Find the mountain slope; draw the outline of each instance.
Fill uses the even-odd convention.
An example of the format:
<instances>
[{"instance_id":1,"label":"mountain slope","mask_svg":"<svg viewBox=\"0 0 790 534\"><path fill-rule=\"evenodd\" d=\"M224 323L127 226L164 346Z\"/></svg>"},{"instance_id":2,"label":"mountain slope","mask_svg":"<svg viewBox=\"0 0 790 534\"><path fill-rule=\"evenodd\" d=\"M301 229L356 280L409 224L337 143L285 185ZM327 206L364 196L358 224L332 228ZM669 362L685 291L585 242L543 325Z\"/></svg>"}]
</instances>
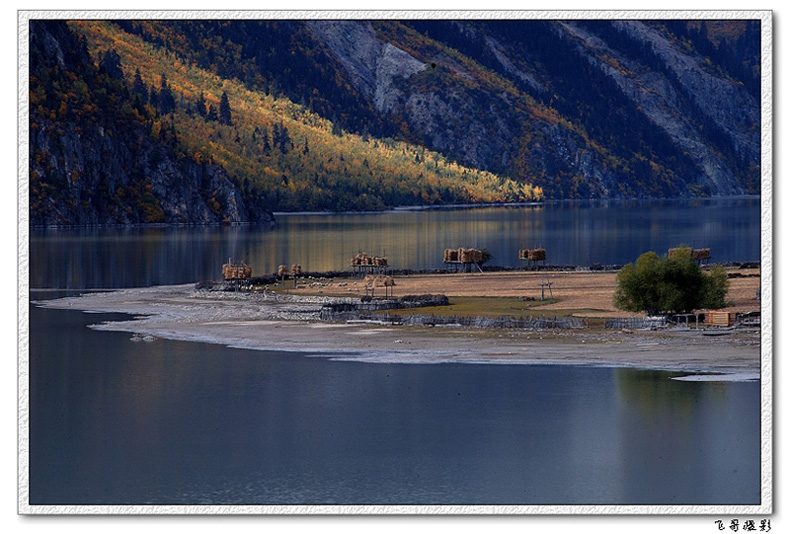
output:
<instances>
[{"instance_id":1,"label":"mountain slope","mask_svg":"<svg viewBox=\"0 0 790 534\"><path fill-rule=\"evenodd\" d=\"M173 49L148 42L112 23L102 21L74 22L71 27L86 38L97 60L109 53L118 53L125 78L136 77L149 96L145 104L158 107L176 129L179 144L197 163L207 158L221 165L241 188L274 210L368 210L407 205L484 202L523 201L540 198L541 192L527 183L517 183L477 169L463 167L439 154L389 138L378 138L347 133L340 126L282 95L250 90L238 80L223 78L215 74L213 65L202 66L174 53ZM222 117L223 98L227 107L227 118ZM163 109L164 94L171 103Z\"/></svg>"},{"instance_id":2,"label":"mountain slope","mask_svg":"<svg viewBox=\"0 0 790 534\"><path fill-rule=\"evenodd\" d=\"M759 192L759 23L752 21L418 21L317 21L161 22L123 26L151 43L162 43L215 72L242 80L252 90L280 93L354 133L379 137L393 137L437 151L461 164L542 187L548 198L708 196Z\"/></svg>"},{"instance_id":3,"label":"mountain slope","mask_svg":"<svg viewBox=\"0 0 790 534\"><path fill-rule=\"evenodd\" d=\"M400 101L379 110L404 116L413 135L432 148L458 156L460 161L514 177L527 177L553 197L596 196L650 196L723 195L759 191L759 106L753 76L744 80L733 79L720 64L701 54L690 38L680 39L662 24L633 21L501 21L467 22L416 21L402 22L374 22L379 40L402 47L413 57L435 67L399 81ZM329 42L333 31L331 23L324 23L316 37ZM346 66L354 62L353 49L339 51L333 48ZM760 26L743 24L746 39L754 39ZM459 123L457 130L444 125ZM518 136L519 143L508 142Z\"/></svg>"},{"instance_id":4,"label":"mountain slope","mask_svg":"<svg viewBox=\"0 0 790 534\"><path fill-rule=\"evenodd\" d=\"M109 222L255 220L268 218L270 210L371 210L403 205L525 201L546 198L606 198L728 195L759 192L759 21L610 21L422 20L394 21L267 20L103 21L33 24L31 37L31 207L36 223L87 224Z\"/></svg>"},{"instance_id":5,"label":"mountain slope","mask_svg":"<svg viewBox=\"0 0 790 534\"><path fill-rule=\"evenodd\" d=\"M195 163L180 151L173 129L152 110L135 102L109 62L96 68L85 47L61 21L33 21L30 34L30 225L74 225L142 223L271 221L272 217L262 204L245 196L220 167L209 162ZM156 129L156 140L150 134Z\"/></svg>"}]
</instances>

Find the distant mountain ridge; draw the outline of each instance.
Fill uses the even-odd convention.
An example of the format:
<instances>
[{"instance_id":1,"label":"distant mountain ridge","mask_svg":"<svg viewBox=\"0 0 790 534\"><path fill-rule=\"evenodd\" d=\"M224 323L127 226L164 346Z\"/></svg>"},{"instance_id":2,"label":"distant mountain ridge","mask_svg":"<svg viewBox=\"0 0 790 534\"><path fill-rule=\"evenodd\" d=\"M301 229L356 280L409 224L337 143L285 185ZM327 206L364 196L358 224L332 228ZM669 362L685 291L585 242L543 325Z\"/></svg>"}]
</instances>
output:
<instances>
[{"instance_id":1,"label":"distant mountain ridge","mask_svg":"<svg viewBox=\"0 0 790 534\"><path fill-rule=\"evenodd\" d=\"M97 21L69 24L68 29L89 53L97 74L91 83L115 85L118 108L137 118L138 132L99 155L78 147L107 145L108 117L100 111L60 116L60 103L47 100L39 113L45 83L32 64L31 141L31 205L35 220L146 222L161 221L262 220L270 210L367 210L397 206L574 198L661 198L760 193L759 21L449 21L427 20L403 21L226 21ZM119 176L118 169L137 169L136 186L120 190L109 176ZM71 175L73 170L93 177L93 187L81 190ZM151 164L153 153L174 156L174 164ZM83 96L74 90L57 96L71 106ZM105 90L91 86L85 105L90 107ZM91 208L98 187L109 200ZM54 126L62 132L60 144L50 137ZM32 51L39 28L31 30ZM223 103L227 117L218 116Z\"/></svg>"}]
</instances>

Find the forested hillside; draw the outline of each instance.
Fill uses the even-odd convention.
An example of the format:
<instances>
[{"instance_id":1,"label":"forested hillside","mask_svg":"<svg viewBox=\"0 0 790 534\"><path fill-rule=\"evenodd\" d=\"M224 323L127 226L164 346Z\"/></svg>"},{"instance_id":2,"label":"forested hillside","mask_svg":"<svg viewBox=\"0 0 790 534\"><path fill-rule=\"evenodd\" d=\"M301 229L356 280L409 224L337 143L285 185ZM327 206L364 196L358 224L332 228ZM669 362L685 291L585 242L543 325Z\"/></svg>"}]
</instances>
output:
<instances>
[{"instance_id":1,"label":"forested hillside","mask_svg":"<svg viewBox=\"0 0 790 534\"><path fill-rule=\"evenodd\" d=\"M62 22L35 22L30 43L30 220L32 225L69 225L145 223L271 221L271 214L257 198L242 191L223 169L208 159L198 162L184 154L172 123L165 120L156 108L147 105L130 93L113 53L104 55L97 66L88 54L84 41L77 39Z\"/></svg>"},{"instance_id":2,"label":"forested hillside","mask_svg":"<svg viewBox=\"0 0 790 534\"><path fill-rule=\"evenodd\" d=\"M106 222L196 222L268 219L270 211L331 210L375 210L401 205L432 205L572 198L665 197L759 193L759 22L747 21L273 21L257 20L31 22L31 220L37 224L86 224Z\"/></svg>"}]
</instances>

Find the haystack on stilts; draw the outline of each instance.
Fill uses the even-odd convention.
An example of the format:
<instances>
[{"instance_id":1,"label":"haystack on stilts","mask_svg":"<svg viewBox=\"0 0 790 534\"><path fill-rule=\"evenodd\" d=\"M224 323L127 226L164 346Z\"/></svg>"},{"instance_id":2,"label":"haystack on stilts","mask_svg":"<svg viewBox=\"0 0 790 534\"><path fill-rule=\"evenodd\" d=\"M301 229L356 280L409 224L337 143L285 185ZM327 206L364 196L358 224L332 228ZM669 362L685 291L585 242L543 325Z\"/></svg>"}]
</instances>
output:
<instances>
[{"instance_id":1,"label":"haystack on stilts","mask_svg":"<svg viewBox=\"0 0 790 534\"><path fill-rule=\"evenodd\" d=\"M364 252L362 252L355 255L350 262L352 269L355 273L386 273L388 266L388 260L386 256L371 256Z\"/></svg>"},{"instance_id":2,"label":"haystack on stilts","mask_svg":"<svg viewBox=\"0 0 790 534\"><path fill-rule=\"evenodd\" d=\"M372 297L375 296L375 287L384 287L385 291L385 297L392 296L394 293L394 287L396 284L392 276L384 275L366 275L363 282L366 294Z\"/></svg>"},{"instance_id":3,"label":"haystack on stilts","mask_svg":"<svg viewBox=\"0 0 790 534\"><path fill-rule=\"evenodd\" d=\"M459 261L458 254L458 249L445 249L444 254L443 263L456 263Z\"/></svg>"},{"instance_id":4,"label":"haystack on stilts","mask_svg":"<svg viewBox=\"0 0 790 534\"><path fill-rule=\"evenodd\" d=\"M301 265L297 264L293 264L291 267L291 273L293 277L294 283L294 288L298 287L297 286L298 277L302 275L302 270Z\"/></svg>"},{"instance_id":5,"label":"haystack on stilts","mask_svg":"<svg viewBox=\"0 0 790 534\"><path fill-rule=\"evenodd\" d=\"M699 264L707 264L711 258L711 249L709 248L693 249L689 247L677 247L668 249L668 258L681 257L689 257Z\"/></svg>"},{"instance_id":6,"label":"haystack on stilts","mask_svg":"<svg viewBox=\"0 0 790 534\"><path fill-rule=\"evenodd\" d=\"M668 249L668 258L673 259L671 258L688 257L692 255L692 249L688 247L676 247Z\"/></svg>"},{"instance_id":7,"label":"haystack on stilts","mask_svg":"<svg viewBox=\"0 0 790 534\"><path fill-rule=\"evenodd\" d=\"M696 260L700 264L707 264L710 260L711 256L711 252L709 248L705 248L701 249L692 249L692 259Z\"/></svg>"},{"instance_id":8,"label":"haystack on stilts","mask_svg":"<svg viewBox=\"0 0 790 534\"><path fill-rule=\"evenodd\" d=\"M396 285L393 276L383 276L382 279L382 283L385 289L385 297L389 296L390 297L394 297L394 286Z\"/></svg>"},{"instance_id":9,"label":"haystack on stilts","mask_svg":"<svg viewBox=\"0 0 790 534\"><path fill-rule=\"evenodd\" d=\"M374 297L376 282L376 275L366 275L363 281L366 296Z\"/></svg>"},{"instance_id":10,"label":"haystack on stilts","mask_svg":"<svg viewBox=\"0 0 790 534\"><path fill-rule=\"evenodd\" d=\"M228 263L222 264L222 276L225 278L225 282L228 282L238 290L244 281L249 280L252 276L252 268L245 263L235 263L228 257Z\"/></svg>"},{"instance_id":11,"label":"haystack on stilts","mask_svg":"<svg viewBox=\"0 0 790 534\"><path fill-rule=\"evenodd\" d=\"M537 268L538 262L542 262L545 267L546 255L546 250L542 248L537 248L533 249L523 249L519 250L518 256L520 260L528 261L528 268Z\"/></svg>"},{"instance_id":12,"label":"haystack on stilts","mask_svg":"<svg viewBox=\"0 0 790 534\"><path fill-rule=\"evenodd\" d=\"M478 249L461 247L457 249L444 249L443 263L450 265L452 265L457 272L459 265L463 268L464 271L471 271L471 266L474 265L482 272L480 265L482 262L483 255L481 250Z\"/></svg>"},{"instance_id":13,"label":"haystack on stilts","mask_svg":"<svg viewBox=\"0 0 790 534\"><path fill-rule=\"evenodd\" d=\"M528 252L528 259L532 261L546 261L546 253L545 249L539 248L541 249L530 249Z\"/></svg>"},{"instance_id":14,"label":"haystack on stilts","mask_svg":"<svg viewBox=\"0 0 790 534\"><path fill-rule=\"evenodd\" d=\"M229 259L229 263L223 264L222 270L225 281L245 280L250 278L252 273L251 267L243 263L237 264L233 264Z\"/></svg>"},{"instance_id":15,"label":"haystack on stilts","mask_svg":"<svg viewBox=\"0 0 790 534\"><path fill-rule=\"evenodd\" d=\"M223 264L222 270L224 279L225 281L230 283L238 290L243 282L249 280L252 275L251 267L243 263L233 264L231 258L229 258L227 263Z\"/></svg>"},{"instance_id":16,"label":"haystack on stilts","mask_svg":"<svg viewBox=\"0 0 790 534\"><path fill-rule=\"evenodd\" d=\"M280 265L277 272L277 276L280 280L281 286L281 288L284 287L284 282L285 278L288 273L288 267L285 265Z\"/></svg>"}]
</instances>

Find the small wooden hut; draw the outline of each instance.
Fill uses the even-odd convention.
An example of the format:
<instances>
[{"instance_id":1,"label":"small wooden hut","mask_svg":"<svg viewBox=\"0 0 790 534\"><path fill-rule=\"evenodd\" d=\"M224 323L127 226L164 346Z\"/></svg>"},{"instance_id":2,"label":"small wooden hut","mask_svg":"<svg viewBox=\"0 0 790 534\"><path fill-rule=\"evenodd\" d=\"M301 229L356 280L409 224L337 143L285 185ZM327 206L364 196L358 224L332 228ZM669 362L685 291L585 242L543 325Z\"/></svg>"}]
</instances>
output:
<instances>
[{"instance_id":1,"label":"small wooden hut","mask_svg":"<svg viewBox=\"0 0 790 534\"><path fill-rule=\"evenodd\" d=\"M704 324L711 326L729 327L735 323L736 317L736 312L716 311L710 311L705 314Z\"/></svg>"}]
</instances>

